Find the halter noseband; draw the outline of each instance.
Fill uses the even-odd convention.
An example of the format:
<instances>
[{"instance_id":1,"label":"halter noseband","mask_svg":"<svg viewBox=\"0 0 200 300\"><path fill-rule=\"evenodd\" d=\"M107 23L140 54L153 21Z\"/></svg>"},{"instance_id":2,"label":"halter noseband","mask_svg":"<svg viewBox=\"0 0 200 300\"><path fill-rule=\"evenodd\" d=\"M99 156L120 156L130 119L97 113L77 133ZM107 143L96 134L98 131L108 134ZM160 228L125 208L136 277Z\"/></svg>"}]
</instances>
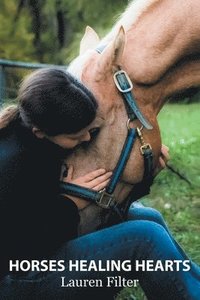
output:
<instances>
[{"instance_id":1,"label":"halter noseband","mask_svg":"<svg viewBox=\"0 0 200 300\"><path fill-rule=\"evenodd\" d=\"M127 136L123 146L123 148L118 161L111 178L106 188L99 192L70 183L60 182L60 192L63 193L82 198L91 202L95 203L102 208L114 210L121 219L124 219L124 216L129 206L129 204L138 199L143 191L141 191L141 187L148 190L153 180L152 172L153 170L153 153L150 144L145 143L142 134L143 127L149 130L153 128L146 118L144 117L137 104L131 91L133 87L132 83L126 72L120 69L113 76L116 87L122 95L128 116L127 127ZM135 185L133 190L129 194L127 198L125 199L126 207L123 206L115 201L114 194L115 189L121 177L127 163L135 141L138 136L141 144L140 150L144 160L144 170L143 179L140 183ZM141 128L130 128L130 122L137 119L141 122L142 126ZM95 49L100 54L106 46Z\"/></svg>"}]
</instances>

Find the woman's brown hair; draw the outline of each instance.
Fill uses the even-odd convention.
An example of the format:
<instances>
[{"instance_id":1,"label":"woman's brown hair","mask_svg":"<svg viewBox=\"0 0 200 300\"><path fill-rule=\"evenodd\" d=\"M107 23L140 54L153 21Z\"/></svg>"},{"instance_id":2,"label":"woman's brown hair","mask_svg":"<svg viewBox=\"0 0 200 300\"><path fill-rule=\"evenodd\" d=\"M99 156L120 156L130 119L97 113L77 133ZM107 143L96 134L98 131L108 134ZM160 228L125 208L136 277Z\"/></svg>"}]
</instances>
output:
<instances>
[{"instance_id":1,"label":"woman's brown hair","mask_svg":"<svg viewBox=\"0 0 200 300\"><path fill-rule=\"evenodd\" d=\"M18 95L18 106L11 106L3 110L0 116L0 130L10 126L15 120L19 118L25 126L31 129L35 126L47 134L52 136L63 133L75 133L84 128L92 122L96 115L97 103L91 92L82 84L67 72L57 69L48 68L35 71L26 77L20 87Z\"/></svg>"}]
</instances>

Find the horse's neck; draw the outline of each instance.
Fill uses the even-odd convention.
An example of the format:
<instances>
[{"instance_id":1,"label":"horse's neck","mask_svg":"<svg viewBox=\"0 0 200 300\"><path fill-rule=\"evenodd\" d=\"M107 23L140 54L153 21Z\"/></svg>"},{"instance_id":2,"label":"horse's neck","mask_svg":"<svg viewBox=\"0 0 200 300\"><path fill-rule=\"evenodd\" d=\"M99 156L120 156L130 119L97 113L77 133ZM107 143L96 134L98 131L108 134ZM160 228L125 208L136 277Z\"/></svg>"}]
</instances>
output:
<instances>
[{"instance_id":1,"label":"horse's neck","mask_svg":"<svg viewBox=\"0 0 200 300\"><path fill-rule=\"evenodd\" d=\"M131 64L132 79L133 77L134 82L152 84L159 80L166 72L173 65L186 56L200 51L199 35L200 21L197 13L200 8L200 0L194 0L183 1L179 0L161 0L159 1L153 0L140 1L145 4L143 8L139 9L134 10L139 3L138 1L130 6L116 26L123 25L125 28L127 36L127 44L124 55L124 62L128 69ZM131 14L138 17L132 17L132 24L131 21Z\"/></svg>"},{"instance_id":2,"label":"horse's neck","mask_svg":"<svg viewBox=\"0 0 200 300\"><path fill-rule=\"evenodd\" d=\"M122 26L127 30L135 24L139 18L145 11L149 9L149 7L155 3L156 2L161 0L135 0L131 2L130 3L127 8L121 16L117 23L115 25L109 33L102 39L101 44L106 44L112 40L114 40L113 39L118 31L120 26Z\"/></svg>"},{"instance_id":3,"label":"horse's neck","mask_svg":"<svg viewBox=\"0 0 200 300\"><path fill-rule=\"evenodd\" d=\"M197 56L200 52L200 40L199 36L200 20L196 12L200 10L200 1L196 0L180 1L182 0L163 0L157 1L141 1L141 7L134 14L134 10L139 3L132 3L117 24L116 27L121 24L125 26L127 41L124 53L124 58L122 64L134 83L136 97L139 101L143 100L145 104L150 101L154 101L157 107L157 113L161 108L167 99L187 89L200 85L200 60ZM131 12L133 16L131 24ZM112 34L106 38L111 38ZM143 6L146 2L146 6L142 7Z\"/></svg>"}]
</instances>

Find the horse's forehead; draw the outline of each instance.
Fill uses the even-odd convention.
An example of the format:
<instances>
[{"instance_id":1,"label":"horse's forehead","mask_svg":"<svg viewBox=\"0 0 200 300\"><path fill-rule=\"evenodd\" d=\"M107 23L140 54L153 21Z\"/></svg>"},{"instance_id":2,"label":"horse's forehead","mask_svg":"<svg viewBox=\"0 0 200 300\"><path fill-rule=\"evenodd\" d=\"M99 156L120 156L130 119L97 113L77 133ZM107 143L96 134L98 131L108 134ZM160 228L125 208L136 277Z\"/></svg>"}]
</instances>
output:
<instances>
[{"instance_id":1,"label":"horse's forehead","mask_svg":"<svg viewBox=\"0 0 200 300\"><path fill-rule=\"evenodd\" d=\"M68 71L82 82L94 95L97 100L99 107L99 111L100 115L104 118L108 118L111 110L115 108L118 102L117 99L119 96L114 84L113 78L111 75L109 76L99 71L99 63L101 58L97 52L93 50L94 51L88 51L83 55L78 56L69 66Z\"/></svg>"},{"instance_id":2,"label":"horse's forehead","mask_svg":"<svg viewBox=\"0 0 200 300\"><path fill-rule=\"evenodd\" d=\"M72 61L68 68L68 71L77 78L84 84L92 91L98 93L101 91L101 94L105 94L108 89L108 78L104 78L103 74L101 74L102 76L101 80L98 80L99 75L98 72L98 62L97 64L98 59L98 55L95 51L89 52L89 50L86 54L82 55L79 56Z\"/></svg>"}]
</instances>

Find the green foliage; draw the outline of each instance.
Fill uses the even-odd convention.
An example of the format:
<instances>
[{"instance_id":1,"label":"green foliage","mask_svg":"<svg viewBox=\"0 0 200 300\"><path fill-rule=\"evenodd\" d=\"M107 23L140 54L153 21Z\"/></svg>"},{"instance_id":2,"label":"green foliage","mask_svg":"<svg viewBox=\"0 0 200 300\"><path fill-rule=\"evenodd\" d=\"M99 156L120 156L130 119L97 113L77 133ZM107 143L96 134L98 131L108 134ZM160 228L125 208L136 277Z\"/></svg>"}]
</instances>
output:
<instances>
[{"instance_id":1,"label":"green foliage","mask_svg":"<svg viewBox=\"0 0 200 300\"><path fill-rule=\"evenodd\" d=\"M1 1L0 18L0 41L1 39L0 48L0 57L2 58L16 60L30 61L34 59L34 50L32 46L33 37L33 33L31 31L29 24L30 15L28 13L24 12L23 16L17 21L15 21L15 17L17 9L16 2L12 0L7 0L2 2Z\"/></svg>"},{"instance_id":2,"label":"green foliage","mask_svg":"<svg viewBox=\"0 0 200 300\"><path fill-rule=\"evenodd\" d=\"M199 234L200 230L199 218L200 218L200 167L199 155L200 133L199 104L181 105L174 104L165 106L159 117L163 141L170 148L171 164L181 172L186 177L192 182L191 186L186 182L178 177L167 169L160 174L156 179L151 194L148 198L147 202L158 208L162 212L173 231L177 239L186 250L187 253L198 263L200 263L200 254L199 252L200 238Z\"/></svg>"},{"instance_id":3,"label":"green foliage","mask_svg":"<svg viewBox=\"0 0 200 300\"><path fill-rule=\"evenodd\" d=\"M82 35L86 26L89 25L95 28L95 30L101 34L110 29L114 23L116 18L124 9L128 1L120 0L116 1L112 0L109 1L105 0L78 0L74 1L68 0L60 0L32 1L28 0L23 2L23 6L19 8L20 1L6 0L2 0L0 6L0 23L1 21L0 36L1 41L0 48L0 57L13 60L34 61L56 64L63 64L68 62L78 54L79 44ZM58 13L61 13L63 23L59 26ZM59 34L63 34L63 44L61 45L59 41ZM38 14L34 14L34 7L38 8Z\"/></svg>"},{"instance_id":4,"label":"green foliage","mask_svg":"<svg viewBox=\"0 0 200 300\"><path fill-rule=\"evenodd\" d=\"M71 29L71 37L69 45L62 51L62 56L65 57L65 62L69 62L77 56L79 51L79 45L85 29L87 25L93 27L98 34L102 37L111 29L120 14L125 8L128 2L129 1L120 0L116 1L112 0L109 1L105 0L95 0L91 1L85 0L81 0L73 1L63 0L63 7L66 11L66 15L70 23Z\"/></svg>"},{"instance_id":5,"label":"green foliage","mask_svg":"<svg viewBox=\"0 0 200 300\"><path fill-rule=\"evenodd\" d=\"M108 28L112 26L115 21L118 14L123 11L124 7L129 2L127 1L118 0L117 2L114 0L106 1L108 0L92 0L94 1L83 0L73 1L63 0L64 7L67 7L68 15L69 18L73 27L74 28L79 31L82 30L82 25L90 25L95 27L96 29L101 28Z\"/></svg>"}]
</instances>

